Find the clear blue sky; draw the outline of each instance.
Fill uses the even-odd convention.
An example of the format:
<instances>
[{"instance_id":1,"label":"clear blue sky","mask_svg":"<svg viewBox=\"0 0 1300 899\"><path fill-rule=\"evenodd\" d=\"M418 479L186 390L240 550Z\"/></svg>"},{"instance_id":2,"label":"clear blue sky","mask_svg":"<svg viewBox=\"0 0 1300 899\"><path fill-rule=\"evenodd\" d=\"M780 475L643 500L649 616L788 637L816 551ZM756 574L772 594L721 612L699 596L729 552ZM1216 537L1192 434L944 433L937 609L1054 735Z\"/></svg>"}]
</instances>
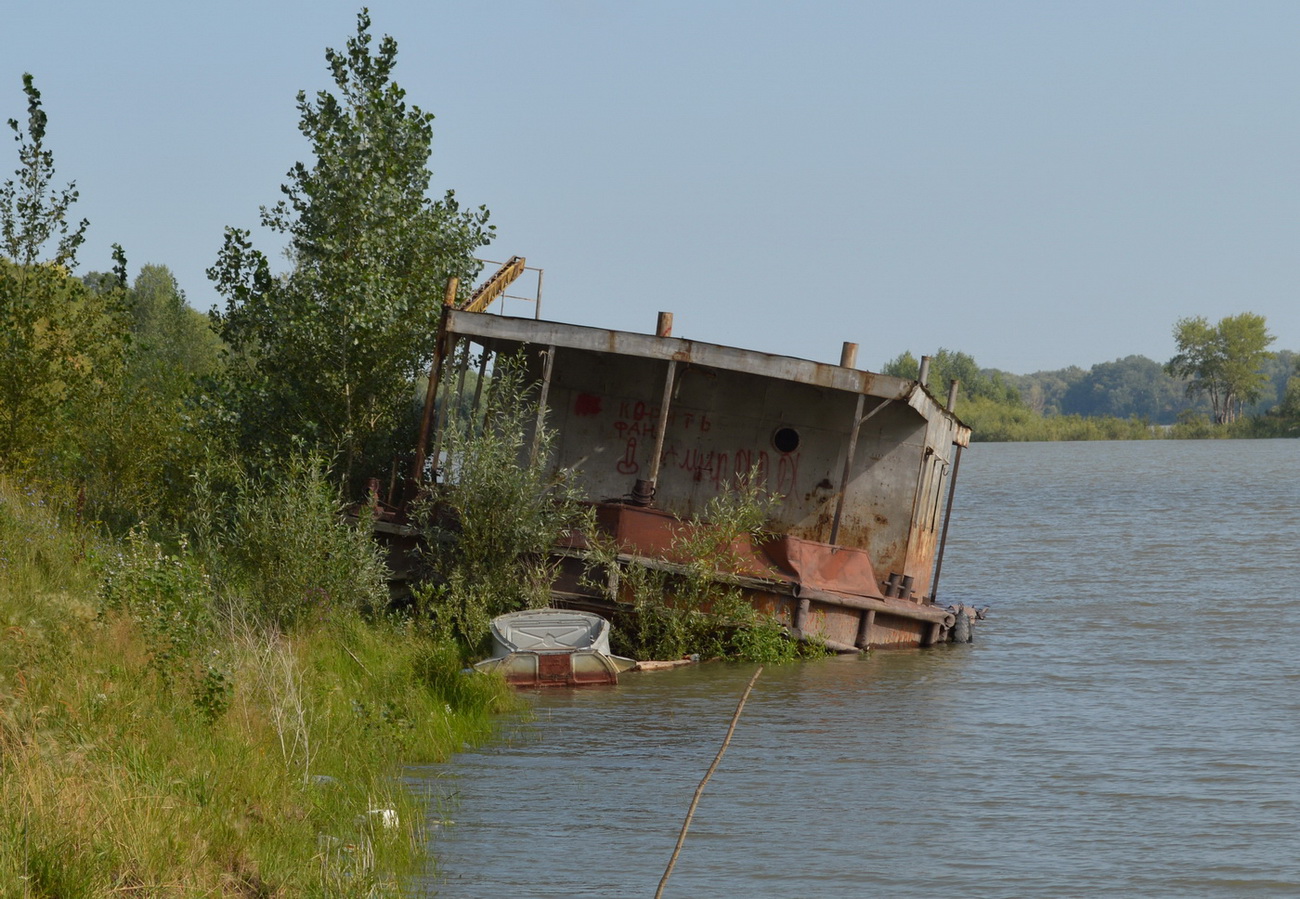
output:
<instances>
[{"instance_id":1,"label":"clear blue sky","mask_svg":"<svg viewBox=\"0 0 1300 899\"><path fill-rule=\"evenodd\" d=\"M1300 3L1008 2L773 3L375 0L373 30L399 40L397 80L416 104L435 114L434 184L492 212L499 236L488 258L519 254L545 269L545 312L556 320L652 331L657 309L674 311L677 335L836 362L843 339L861 343L860 364L874 368L904 350L958 349L985 366L1023 373L1142 354L1164 362L1173 352L1172 325L1182 315L1265 314L1280 348L1300 350ZM322 52L354 34L358 4L321 0L209 3L10 0L0 30L0 118L24 118L21 74L32 71L45 100L59 175L76 181L91 228L79 271L110 268L109 244L123 243L135 272L145 262L171 266L195 307L218 301L206 277L227 225L256 226L258 205L275 202L285 171L308 150L296 127L295 93L329 86ZM16 166L15 146L5 142L0 172Z\"/></svg>"}]
</instances>

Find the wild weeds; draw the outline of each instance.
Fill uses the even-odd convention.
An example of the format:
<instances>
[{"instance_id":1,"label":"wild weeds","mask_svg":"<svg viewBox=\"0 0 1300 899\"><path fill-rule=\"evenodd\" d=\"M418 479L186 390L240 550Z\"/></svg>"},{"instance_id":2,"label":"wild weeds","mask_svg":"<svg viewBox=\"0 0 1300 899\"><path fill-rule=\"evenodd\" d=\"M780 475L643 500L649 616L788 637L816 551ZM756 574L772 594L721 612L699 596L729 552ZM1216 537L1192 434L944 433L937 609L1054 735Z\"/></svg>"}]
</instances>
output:
<instances>
[{"instance_id":1,"label":"wild weeds","mask_svg":"<svg viewBox=\"0 0 1300 899\"><path fill-rule=\"evenodd\" d=\"M386 566L365 518L356 527L344 521L344 503L329 478L323 459L299 455L278 471L257 478L236 472L227 516L206 522L205 540L231 615L246 617L262 626L285 629L336 609L379 610L388 602Z\"/></svg>"},{"instance_id":2,"label":"wild weeds","mask_svg":"<svg viewBox=\"0 0 1300 899\"><path fill-rule=\"evenodd\" d=\"M448 421L443 442L447 451L446 482L419 514L427 541L432 578L416 591L417 602L437 627L459 639L470 654L486 643L491 618L506 612L547 605L555 572L549 554L559 539L572 529L582 529L591 516L579 503L579 495L564 471L552 472L548 466L555 434L543 425L535 434L537 419L535 388L527 383L523 357L500 360L494 369L484 421L458 414Z\"/></svg>"},{"instance_id":3,"label":"wild weeds","mask_svg":"<svg viewBox=\"0 0 1300 899\"><path fill-rule=\"evenodd\" d=\"M177 678L187 675L197 653L212 636L211 583L189 551L188 542L182 539L176 553L165 552L160 544L150 540L147 528L142 525L130 531L122 549L110 563L101 588L104 612L118 612L128 615L141 628L150 651L150 667L169 688Z\"/></svg>"},{"instance_id":4,"label":"wild weeds","mask_svg":"<svg viewBox=\"0 0 1300 899\"><path fill-rule=\"evenodd\" d=\"M761 543L772 500L757 487L758 479L755 475L729 486L708 502L705 509L678 528L674 537L669 566L642 561L618 562L616 547L596 539L591 558L607 584L617 584L617 598L631 601L629 610L616 616L615 650L641 659L670 659L695 654L707 659L716 657L773 663L819 654L817 648L791 640L775 617L757 610L744 596L739 577L753 561L747 547Z\"/></svg>"}]
</instances>

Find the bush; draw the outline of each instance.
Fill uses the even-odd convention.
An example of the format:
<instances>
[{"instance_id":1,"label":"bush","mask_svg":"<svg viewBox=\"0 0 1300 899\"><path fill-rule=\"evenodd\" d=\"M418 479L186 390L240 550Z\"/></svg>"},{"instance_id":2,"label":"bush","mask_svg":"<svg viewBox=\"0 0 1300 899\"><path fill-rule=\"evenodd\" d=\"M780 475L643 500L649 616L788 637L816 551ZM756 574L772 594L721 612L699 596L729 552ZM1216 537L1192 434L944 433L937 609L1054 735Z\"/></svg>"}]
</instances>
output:
<instances>
[{"instance_id":1,"label":"bush","mask_svg":"<svg viewBox=\"0 0 1300 899\"><path fill-rule=\"evenodd\" d=\"M548 605L555 571L549 557L557 542L571 529L589 530L590 516L564 471L551 474L548 467L555 434L544 426L535 437L529 432L537 418L534 388L526 384L522 357L500 361L493 374L485 419L481 426L472 417L454 416L446 423L444 441L448 462L448 480L416 514L426 540L430 579L414 590L418 604L440 630L460 641L470 656L487 646L491 618L511 611Z\"/></svg>"},{"instance_id":2,"label":"bush","mask_svg":"<svg viewBox=\"0 0 1300 899\"><path fill-rule=\"evenodd\" d=\"M344 518L345 505L327 476L325 464L317 457L299 457L292 459L284 468L256 478L240 473L234 474L229 513L198 523L205 552L221 586L230 613L263 626L284 630L335 609L380 610L388 603L386 564L366 518L350 525ZM221 504L201 479L196 501L207 504Z\"/></svg>"},{"instance_id":3,"label":"bush","mask_svg":"<svg viewBox=\"0 0 1300 899\"><path fill-rule=\"evenodd\" d=\"M621 598L630 599L630 609L615 616L614 651L642 659L673 659L693 654L766 663L775 663L824 653L814 644L795 642L773 616L758 612L743 594L735 572L742 571L746 560L738 548L747 542L762 543L770 499L753 486L758 480L752 476L743 484L727 488L710 500L703 511L677 530L672 547L673 567L651 566L636 561L621 566L617 560L618 547L597 542L592 554L598 568L605 573L604 583L619 582ZM616 579L607 575L616 569Z\"/></svg>"},{"instance_id":4,"label":"bush","mask_svg":"<svg viewBox=\"0 0 1300 899\"><path fill-rule=\"evenodd\" d=\"M177 553L165 553L160 544L150 541L147 529L141 526L129 532L123 548L109 565L101 590L104 612L123 612L139 625L149 646L150 666L167 686L186 674L196 654L210 639L212 631L211 600L213 586L189 551L188 543L182 539Z\"/></svg>"}]
</instances>

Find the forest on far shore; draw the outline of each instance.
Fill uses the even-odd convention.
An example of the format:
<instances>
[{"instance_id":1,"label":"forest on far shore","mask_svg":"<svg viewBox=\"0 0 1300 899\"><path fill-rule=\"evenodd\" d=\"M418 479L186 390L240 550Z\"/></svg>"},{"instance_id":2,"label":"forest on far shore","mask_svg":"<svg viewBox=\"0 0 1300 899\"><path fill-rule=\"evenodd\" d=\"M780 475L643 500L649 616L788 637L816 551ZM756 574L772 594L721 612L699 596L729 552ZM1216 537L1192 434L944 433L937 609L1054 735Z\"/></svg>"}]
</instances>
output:
<instances>
[{"instance_id":1,"label":"forest on far shore","mask_svg":"<svg viewBox=\"0 0 1300 899\"><path fill-rule=\"evenodd\" d=\"M1200 317L1179 320L1173 328L1179 354L1163 363L1138 354L1082 368L1077 366L1022 375L981 366L968 354L941 348L931 359L928 387L937 398L946 398L951 379L961 382L956 412L972 428L975 441L989 441L1238 437L1300 437L1300 377L1296 377L1296 351L1267 349L1273 341L1262 316L1244 313L1211 323ZM920 361L909 351L885 363L881 371L894 376L916 378Z\"/></svg>"}]
</instances>

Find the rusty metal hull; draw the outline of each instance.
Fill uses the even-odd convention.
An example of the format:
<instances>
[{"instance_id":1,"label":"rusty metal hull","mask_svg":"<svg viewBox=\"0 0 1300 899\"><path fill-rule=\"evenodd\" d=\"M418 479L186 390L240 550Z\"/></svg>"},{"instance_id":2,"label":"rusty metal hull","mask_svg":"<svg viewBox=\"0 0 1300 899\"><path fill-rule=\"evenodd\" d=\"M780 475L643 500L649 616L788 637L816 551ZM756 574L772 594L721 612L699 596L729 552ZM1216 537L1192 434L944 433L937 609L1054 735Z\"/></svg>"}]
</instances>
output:
<instances>
[{"instance_id":1,"label":"rusty metal hull","mask_svg":"<svg viewBox=\"0 0 1300 899\"><path fill-rule=\"evenodd\" d=\"M956 619L952 611L913 599L886 596L879 585L869 556L865 551L806 540L788 535L775 535L756 545L745 539L730 547L731 570L717 572L719 582L738 587L746 600L759 611L774 616L795 638L815 640L839 652L858 652L874 647L926 646L945 640ZM603 541L612 541L619 550L614 562L621 568L641 566L661 571L671 577L685 574L687 560L675 556L678 532L692 526L662 511L614 503L596 504L596 519ZM609 615L633 599L618 589L601 593L591 586L609 577L592 569L584 538L575 538L561 555L555 595L563 603Z\"/></svg>"}]
</instances>

